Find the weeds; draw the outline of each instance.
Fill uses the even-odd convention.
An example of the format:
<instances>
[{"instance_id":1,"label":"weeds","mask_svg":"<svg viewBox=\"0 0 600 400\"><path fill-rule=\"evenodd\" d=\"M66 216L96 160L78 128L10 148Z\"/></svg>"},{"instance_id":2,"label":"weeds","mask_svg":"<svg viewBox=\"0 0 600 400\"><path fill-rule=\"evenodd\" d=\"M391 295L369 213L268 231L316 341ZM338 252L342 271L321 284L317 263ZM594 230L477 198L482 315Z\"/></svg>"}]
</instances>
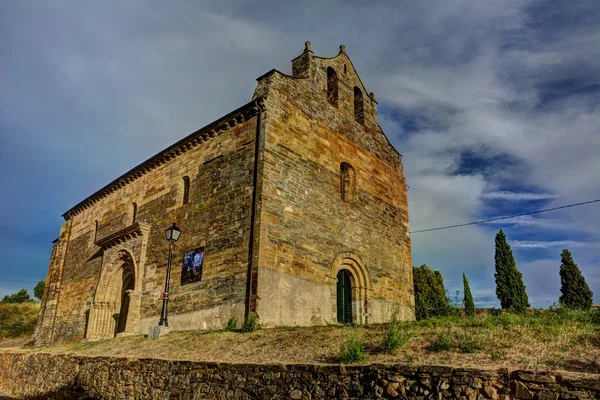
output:
<instances>
[{"instance_id":1,"label":"weeds","mask_svg":"<svg viewBox=\"0 0 600 400\"><path fill-rule=\"evenodd\" d=\"M250 333L260 329L259 318L257 314L252 312L250 313L249 313L240 330L242 332L246 333Z\"/></svg>"},{"instance_id":2,"label":"weeds","mask_svg":"<svg viewBox=\"0 0 600 400\"><path fill-rule=\"evenodd\" d=\"M344 363L355 363L363 361L366 359L367 355L364 344L365 343L359 342L354 338L351 338L342 344L340 351L340 360Z\"/></svg>"},{"instance_id":3,"label":"weeds","mask_svg":"<svg viewBox=\"0 0 600 400\"><path fill-rule=\"evenodd\" d=\"M237 329L238 321L236 317L234 316L232 317L231 317L225 325L224 324L223 330L231 332L231 331L235 331Z\"/></svg>"},{"instance_id":4,"label":"weeds","mask_svg":"<svg viewBox=\"0 0 600 400\"><path fill-rule=\"evenodd\" d=\"M394 311L391 322L386 325L381 345L382 350L386 353L391 354L406 344L409 340L409 336L405 333L400 330L398 318L396 311L395 313Z\"/></svg>"},{"instance_id":5,"label":"weeds","mask_svg":"<svg viewBox=\"0 0 600 400\"><path fill-rule=\"evenodd\" d=\"M429 350L434 352L447 351L451 350L454 346L454 344L447 334L441 334L436 337L434 341L430 342Z\"/></svg>"}]
</instances>

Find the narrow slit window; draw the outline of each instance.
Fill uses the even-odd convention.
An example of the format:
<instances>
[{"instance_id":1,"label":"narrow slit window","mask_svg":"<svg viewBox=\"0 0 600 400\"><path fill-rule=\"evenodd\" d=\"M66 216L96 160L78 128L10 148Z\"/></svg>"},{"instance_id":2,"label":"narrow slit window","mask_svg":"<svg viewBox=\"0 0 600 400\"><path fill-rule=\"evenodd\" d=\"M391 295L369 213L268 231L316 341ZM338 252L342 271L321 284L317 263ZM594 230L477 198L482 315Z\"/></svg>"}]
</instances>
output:
<instances>
[{"instance_id":1,"label":"narrow slit window","mask_svg":"<svg viewBox=\"0 0 600 400\"><path fill-rule=\"evenodd\" d=\"M137 218L137 205L134 201L131 206L131 224L135 223Z\"/></svg>"},{"instance_id":2,"label":"narrow slit window","mask_svg":"<svg viewBox=\"0 0 600 400\"><path fill-rule=\"evenodd\" d=\"M327 71L327 99L329 103L337 107L338 105L338 78L336 73L334 69L328 66Z\"/></svg>"},{"instance_id":3,"label":"narrow slit window","mask_svg":"<svg viewBox=\"0 0 600 400\"><path fill-rule=\"evenodd\" d=\"M341 187L341 197L343 201L348 202L353 199L356 188L356 173L353 167L348 163L342 162L340 167Z\"/></svg>"},{"instance_id":4,"label":"narrow slit window","mask_svg":"<svg viewBox=\"0 0 600 400\"><path fill-rule=\"evenodd\" d=\"M97 237L99 224L97 220L95 220L94 223L94 230L92 243L94 243L96 241Z\"/></svg>"},{"instance_id":5,"label":"narrow slit window","mask_svg":"<svg viewBox=\"0 0 600 400\"><path fill-rule=\"evenodd\" d=\"M189 200L190 182L190 180L188 176L184 176L183 179L183 194L182 203L183 205L188 204Z\"/></svg>"},{"instance_id":6,"label":"narrow slit window","mask_svg":"<svg viewBox=\"0 0 600 400\"><path fill-rule=\"evenodd\" d=\"M362 90L358 87L354 87L354 117L356 121L362 125L364 125L364 106Z\"/></svg>"}]
</instances>

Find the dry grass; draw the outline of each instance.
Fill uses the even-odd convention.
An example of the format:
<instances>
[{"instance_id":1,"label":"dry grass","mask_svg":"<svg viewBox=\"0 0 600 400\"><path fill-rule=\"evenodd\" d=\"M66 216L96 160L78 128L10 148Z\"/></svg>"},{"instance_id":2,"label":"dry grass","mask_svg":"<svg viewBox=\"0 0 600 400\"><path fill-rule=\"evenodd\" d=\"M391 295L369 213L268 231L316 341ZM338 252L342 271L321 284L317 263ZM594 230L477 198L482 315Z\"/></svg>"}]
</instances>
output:
<instances>
[{"instance_id":1,"label":"dry grass","mask_svg":"<svg viewBox=\"0 0 600 400\"><path fill-rule=\"evenodd\" d=\"M68 353L91 356L147 357L182 360L245 363L339 363L340 345L352 338L363 343L368 353L367 363L394 363L428 365L449 365L454 367L548 369L556 369L600 374L600 315L582 312L551 312L545 311L523 316L504 314L500 316L453 317L398 324L399 332L407 338L406 344L391 355L383 351L382 342L387 325L301 327L286 327L260 330L250 333L215 331L193 331L175 332L155 340L149 340L142 336L127 337L98 342L85 342L42 349L14 349L13 351Z\"/></svg>"}]
</instances>

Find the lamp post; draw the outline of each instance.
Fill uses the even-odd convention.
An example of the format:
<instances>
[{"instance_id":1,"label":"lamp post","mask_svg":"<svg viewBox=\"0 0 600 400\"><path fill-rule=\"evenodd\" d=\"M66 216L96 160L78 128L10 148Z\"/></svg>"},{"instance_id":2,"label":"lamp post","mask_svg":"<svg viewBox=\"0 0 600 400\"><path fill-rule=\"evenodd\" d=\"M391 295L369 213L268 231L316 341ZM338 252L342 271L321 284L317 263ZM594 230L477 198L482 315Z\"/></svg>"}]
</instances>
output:
<instances>
[{"instance_id":1,"label":"lamp post","mask_svg":"<svg viewBox=\"0 0 600 400\"><path fill-rule=\"evenodd\" d=\"M172 255L172 250L173 242L177 241L181 233L181 230L177 228L175 222L170 227L165 230L166 240L170 243L167 269L166 276L165 286L163 296L163 300L160 319L158 326L168 327L167 313L169 294L169 286L171 269Z\"/></svg>"}]
</instances>

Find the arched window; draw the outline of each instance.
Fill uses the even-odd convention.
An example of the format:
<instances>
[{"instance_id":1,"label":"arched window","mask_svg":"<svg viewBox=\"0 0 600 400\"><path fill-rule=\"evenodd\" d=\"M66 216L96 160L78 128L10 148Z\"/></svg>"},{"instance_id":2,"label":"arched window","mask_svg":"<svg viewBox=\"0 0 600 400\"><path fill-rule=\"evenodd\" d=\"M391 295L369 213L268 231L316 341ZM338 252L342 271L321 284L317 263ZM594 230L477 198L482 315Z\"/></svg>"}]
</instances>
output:
<instances>
[{"instance_id":1,"label":"arched window","mask_svg":"<svg viewBox=\"0 0 600 400\"><path fill-rule=\"evenodd\" d=\"M364 110L363 95L361 89L355 86L354 89L354 117L356 121L362 125L364 125Z\"/></svg>"},{"instance_id":2,"label":"arched window","mask_svg":"<svg viewBox=\"0 0 600 400\"><path fill-rule=\"evenodd\" d=\"M337 75L334 69L328 66L327 71L327 99L329 103L337 107L338 105L338 80Z\"/></svg>"},{"instance_id":3,"label":"arched window","mask_svg":"<svg viewBox=\"0 0 600 400\"><path fill-rule=\"evenodd\" d=\"M137 205L134 201L131 206L131 224L135 223L137 218Z\"/></svg>"},{"instance_id":4,"label":"arched window","mask_svg":"<svg viewBox=\"0 0 600 400\"><path fill-rule=\"evenodd\" d=\"M182 203L183 205L188 204L189 200L190 182L190 180L188 176L184 176L183 179L183 192Z\"/></svg>"},{"instance_id":5,"label":"arched window","mask_svg":"<svg viewBox=\"0 0 600 400\"><path fill-rule=\"evenodd\" d=\"M342 200L347 202L353 199L356 188L356 173L353 167L348 163L342 162L340 167L341 185L341 196Z\"/></svg>"}]
</instances>

